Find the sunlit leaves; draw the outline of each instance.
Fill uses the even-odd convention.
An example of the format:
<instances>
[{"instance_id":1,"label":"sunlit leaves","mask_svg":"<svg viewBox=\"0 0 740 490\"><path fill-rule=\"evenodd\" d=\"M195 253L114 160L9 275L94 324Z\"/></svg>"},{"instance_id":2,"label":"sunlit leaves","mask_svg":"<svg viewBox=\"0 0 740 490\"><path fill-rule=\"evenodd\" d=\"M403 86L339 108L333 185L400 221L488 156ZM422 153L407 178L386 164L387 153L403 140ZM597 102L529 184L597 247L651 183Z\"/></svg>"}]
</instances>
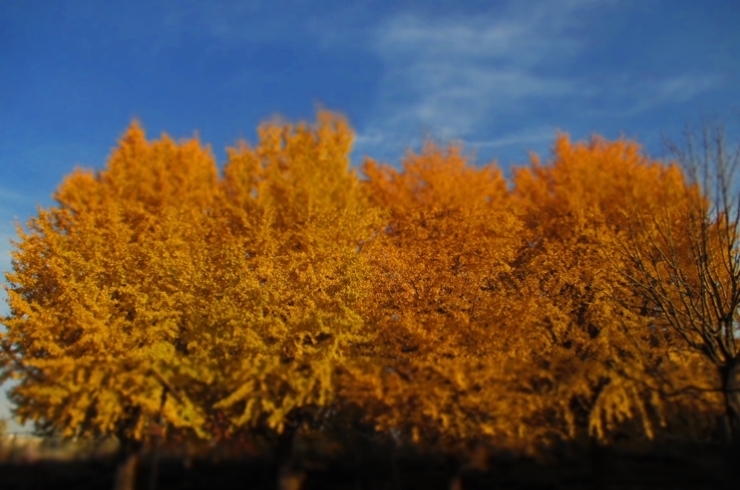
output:
<instances>
[{"instance_id":1,"label":"sunlit leaves","mask_svg":"<svg viewBox=\"0 0 740 490\"><path fill-rule=\"evenodd\" d=\"M150 372L157 368L185 393L194 380L189 358L177 352L192 328L191 310L199 278L197 257L203 254L203 237L199 228L215 195L216 170L212 155L195 140L178 145L167 138L149 144L140 128L134 123L114 151L107 168L95 174L78 170L64 181L55 196L59 206L43 211L28 223L28 232L20 229L17 249L13 254L15 272L7 276L11 284L9 295L12 316L6 323L9 331L3 339L6 350L13 351L36 376L25 378L13 394L22 417L51 422L52 428L69 434L81 432L119 432L127 437L142 438L146 423L157 418L163 386ZM178 406L176 411L166 410L173 425L201 432L202 415L186 394L179 400L171 396L168 404Z\"/></svg>"},{"instance_id":2,"label":"sunlit leaves","mask_svg":"<svg viewBox=\"0 0 740 490\"><path fill-rule=\"evenodd\" d=\"M708 386L698 357L678 350L658 306L637 293L623 245L627 237L672 246L677 255L692 243L664 230L683 230L686 199L697 198L677 168L652 161L628 141L575 143L559 135L547 165L534 158L507 182L495 164L474 165L459 146L442 147L428 141L419 154L409 153L399 169L367 159L359 179L349 162L353 133L344 117L320 111L314 124L273 121L259 126L257 144L236 143L220 173L209 150L196 139L177 143L166 136L150 142L137 122L131 125L101 171L76 170L63 181L55 195L57 206L41 210L18 233L8 291L11 313L0 336L2 374L20 379L12 394L21 417L66 434L113 434L143 440L161 416L168 430L195 437L214 437L257 426L283 430L299 412L355 407L378 428L419 440L494 438L516 443L589 436L604 440L629 423L651 437L685 409L701 406L678 393L690 384ZM658 276L670 275L657 255L653 264ZM635 216L654 217L636 226Z\"/></svg>"},{"instance_id":3,"label":"sunlit leaves","mask_svg":"<svg viewBox=\"0 0 740 490\"><path fill-rule=\"evenodd\" d=\"M556 402L569 411L574 402L588 415L589 432L602 440L617 422L638 419L649 436L656 421L660 422L660 405L653 403L654 411L650 413L644 409L647 400L664 391L669 347L660 313L635 290L628 278L630 271L620 250L627 234L634 233L634 216L638 213L644 216L663 214L673 206L679 207L686 188L680 169L652 161L641 154L638 145L625 141L608 142L596 137L589 143L573 144L563 134L556 140L552 163L543 167L535 157L531 166L516 170L514 196L519 204L525 224L525 243L519 265L523 275L522 292L533 299L530 319L532 326L543 331L539 348L553 365L564 364L579 366L582 371L566 382L567 390ZM653 229L651 237L659 237L659 230Z\"/></svg>"},{"instance_id":4,"label":"sunlit leaves","mask_svg":"<svg viewBox=\"0 0 740 490\"><path fill-rule=\"evenodd\" d=\"M316 126L265 124L259 130L260 140L255 149L243 144L230 151L223 184L226 196L218 210L219 228L229 263L214 267L216 274L230 274L226 290L221 291L225 301L235 300L234 313L224 334L230 339L218 339L237 353L224 367L230 375L225 381L232 393L215 407L235 410L235 424L257 423L264 414L268 426L281 428L293 408L327 405L334 398L335 370L345 362L354 345L369 339L361 318L355 311L356 304L366 293L367 262L365 256L357 253L361 243L371 239L377 226L376 213L369 208L356 176L349 167L352 133L344 119L328 113L320 113ZM212 358L224 355L214 350Z\"/></svg>"}]
</instances>

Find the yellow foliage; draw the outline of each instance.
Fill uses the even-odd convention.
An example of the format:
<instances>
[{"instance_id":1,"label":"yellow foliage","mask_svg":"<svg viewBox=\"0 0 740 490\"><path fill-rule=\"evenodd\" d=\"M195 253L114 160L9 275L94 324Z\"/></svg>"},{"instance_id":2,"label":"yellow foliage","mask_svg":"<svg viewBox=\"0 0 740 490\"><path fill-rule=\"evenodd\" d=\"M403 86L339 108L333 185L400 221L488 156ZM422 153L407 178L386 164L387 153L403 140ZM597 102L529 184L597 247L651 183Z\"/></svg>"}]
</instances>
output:
<instances>
[{"instance_id":1,"label":"yellow foliage","mask_svg":"<svg viewBox=\"0 0 740 490\"><path fill-rule=\"evenodd\" d=\"M652 402L653 412L645 410L645 403L666 390L666 372L670 370L667 353L670 347L665 324L653 304L647 303L626 278L631 273L620 252L625 235L632 232L633 213L658 214L673 206L679 206L686 189L682 172L676 166L666 166L642 156L637 145L627 141L608 142L596 137L589 143L572 144L565 135L556 139L552 164L543 167L535 156L531 166L516 170L514 178L514 192L525 226L525 243L519 264L524 279L521 284L523 294L532 298L529 321L533 327L543 332L538 347L552 367L560 365L578 366L576 374L565 382L566 390L557 401L566 412L575 401L590 413L588 427L590 433L603 441L620 421L639 420L646 434L652 437L655 418L661 419L661 404Z\"/></svg>"},{"instance_id":2,"label":"yellow foliage","mask_svg":"<svg viewBox=\"0 0 740 490\"><path fill-rule=\"evenodd\" d=\"M226 261L212 266L212 270L229 276L213 282L228 307L214 303L217 312L229 311L229 328L209 342L212 358L228 358L221 363L221 370L228 373L224 382L230 394L214 407L233 409L235 425L258 423L264 415L270 427L281 428L292 410L301 407L326 405L333 401L335 370L346 362L355 345L371 339L354 307L366 293L367 261L358 248L372 238L377 221L376 214L369 208L356 176L349 167L352 133L344 118L321 111L316 126L265 124L259 130L260 142L254 149L243 143L230 150L222 184L225 198L215 213L213 234L219 234Z\"/></svg>"},{"instance_id":3,"label":"yellow foliage","mask_svg":"<svg viewBox=\"0 0 740 490\"><path fill-rule=\"evenodd\" d=\"M196 140L176 144L166 136L150 144L137 122L130 127L102 172L76 171L64 181L55 196L59 206L40 212L20 234L13 257L15 272L8 274L11 312L2 341L7 355L12 355L25 376L13 395L22 418L51 424L51 428L69 434L83 432L117 432L137 439L158 418L162 389L172 390L163 410L168 423L204 436L213 409L231 407L238 423L259 422L264 415L269 426L280 427L294 407L330 403L334 365L340 365L354 343L367 338L361 319L351 306L363 295L364 259L358 252L359 243L372 237L373 214L368 211L356 177L348 168L352 132L342 117L320 112L316 127L263 125L260 129L260 145L253 151L243 144L232 150L221 181L209 151ZM234 407L237 402L247 402L241 413ZM164 381L151 374L155 368Z\"/></svg>"},{"instance_id":4,"label":"yellow foliage","mask_svg":"<svg viewBox=\"0 0 740 490\"><path fill-rule=\"evenodd\" d=\"M138 122L131 125L101 171L74 170L54 194L58 205L42 210L18 231L8 289L10 312L0 337L2 375L20 379L12 394L21 418L65 435L113 433L141 441L160 418L173 430L192 437L218 437L244 427L265 426L282 431L299 411L355 405L380 430L399 431L413 441L491 438L515 444L587 435L604 440L631 423L649 437L688 410L711 411L717 400L685 395L713 384L700 356L680 351L659 310L633 288L629 261L619 251L626 237L669 242L679 250L691 244L661 230L681 230L685 200L697 197L677 168L649 160L633 142L599 140L573 144L562 134L555 141L552 162L516 169L510 186L495 163L474 167L458 146L441 147L428 141L420 154L409 153L399 170L367 159L362 181L349 166L353 132L342 116L321 111L314 124L271 122L259 127L257 145L239 142L231 149L220 176L210 150L195 139L176 143L167 136L149 142ZM650 225L635 229L634 215L658 217Z\"/></svg>"},{"instance_id":5,"label":"yellow foliage","mask_svg":"<svg viewBox=\"0 0 740 490\"><path fill-rule=\"evenodd\" d=\"M150 372L156 368L183 394L179 401L169 400L178 406L178 415L168 411L172 425L202 433L203 411L196 409L189 386L199 378L191 358L181 354L193 326L192 309L196 302L199 266L195 258L204 254L201 228L208 207L214 202L217 173L211 153L195 139L178 145L167 137L149 144L137 123L132 124L111 156L107 168L97 173L78 170L65 179L55 196L58 206L40 212L28 222L28 231L18 228L19 240L13 253L14 272L8 274L11 317L5 321L7 332L2 338L4 349L22 364L25 377L13 393L20 417L50 424L48 428L68 434L120 432L123 436L140 438L145 426L157 419L163 386Z\"/></svg>"}]
</instances>

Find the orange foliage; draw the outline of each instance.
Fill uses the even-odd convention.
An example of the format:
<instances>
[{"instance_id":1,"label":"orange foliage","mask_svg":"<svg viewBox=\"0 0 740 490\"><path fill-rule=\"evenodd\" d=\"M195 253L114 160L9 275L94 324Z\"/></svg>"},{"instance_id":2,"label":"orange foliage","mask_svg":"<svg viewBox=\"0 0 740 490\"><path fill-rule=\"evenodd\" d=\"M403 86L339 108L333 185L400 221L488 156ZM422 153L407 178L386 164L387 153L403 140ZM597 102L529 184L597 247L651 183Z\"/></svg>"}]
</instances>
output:
<instances>
[{"instance_id":1,"label":"orange foliage","mask_svg":"<svg viewBox=\"0 0 740 490\"><path fill-rule=\"evenodd\" d=\"M376 216L368 207L357 178L348 168L352 134L345 120L329 113L320 113L316 126L266 124L259 129L260 143L255 149L243 144L230 151L222 183L225 196L213 228L224 254L212 267L215 275L213 286L220 298L211 305L215 322L229 326L222 338L216 338L210 355L212 359L224 359L225 383L230 395L214 407L230 410L235 426L260 424L266 415L268 425L281 430L292 411L305 407L325 407L334 401L336 370L346 363L356 345L370 338L356 309L357 302L366 294L366 259L359 251L360 244L373 236Z\"/></svg>"},{"instance_id":2,"label":"orange foliage","mask_svg":"<svg viewBox=\"0 0 740 490\"><path fill-rule=\"evenodd\" d=\"M356 376L344 396L356 396L380 427L396 427L415 435L447 434L455 437L509 430L493 420L510 408L506 403L490 404L491 384L500 384L511 359L523 355L517 340L515 291L511 286L512 263L518 246L520 223L513 211L505 180L494 164L476 168L469 164L459 147L440 148L429 141L419 155L411 154L404 160L401 172L370 160L365 163L366 187L372 202L384 212L387 220L385 228L368 254L372 267L373 290L363 311L366 321L378 332L379 338L365 372Z\"/></svg>"},{"instance_id":3,"label":"orange foliage","mask_svg":"<svg viewBox=\"0 0 740 490\"><path fill-rule=\"evenodd\" d=\"M502 313L501 296L495 294L502 274L509 272L518 239L519 223L511 211L506 183L498 169L492 164L479 168L468 165L459 148L452 147L445 151L428 142L421 155L410 155L403 163L402 173L367 160L364 170L368 178L366 184L371 200L388 214L385 230L369 253L373 265L375 286L366 317L378 328L397 338L390 347L393 356L412 350L414 357L454 358L462 350L483 352L491 341L505 341L491 334Z\"/></svg>"},{"instance_id":4,"label":"orange foliage","mask_svg":"<svg viewBox=\"0 0 740 490\"><path fill-rule=\"evenodd\" d=\"M542 166L534 156L531 167L515 171L514 192L525 222L525 244L519 263L524 278L522 290L532 301L528 322L543 332L538 348L550 364L550 371L563 371L561 379L551 373L552 382L567 386L566 393L559 394L558 403L573 435L578 414L586 418L590 433L602 439L621 422L636 419L649 436L655 432L654 423L665 423L665 376L677 368L672 365L670 338L656 308L629 284L629 266L623 260L621 245L632 229L635 215L649 216L671 208L680 209L685 191L684 178L679 168L654 162L641 155L638 145L627 141L608 142L594 137L589 144L573 144L561 134L556 140L552 165Z\"/></svg>"},{"instance_id":5,"label":"orange foliage","mask_svg":"<svg viewBox=\"0 0 740 490\"><path fill-rule=\"evenodd\" d=\"M59 206L44 210L28 222L28 231L18 230L20 239L13 254L14 273L8 274L11 317L5 321L7 330L2 339L6 354L12 353L23 378L12 394L22 418L43 422L68 435L79 433L119 433L138 439L143 437L146 426L158 417L163 386L158 378L163 377L176 387L180 395L170 398L164 408L165 417L171 425L200 432L204 416L190 392L203 379L193 359L182 353L197 335L199 286L203 263L196 260L207 255L202 230L208 206L215 200L217 171L211 154L195 140L178 145L167 137L149 144L136 122L130 127L111 156L107 169L97 173L78 170L64 181L55 196Z\"/></svg>"},{"instance_id":6,"label":"orange foliage","mask_svg":"<svg viewBox=\"0 0 740 490\"><path fill-rule=\"evenodd\" d=\"M368 159L362 168L367 179L359 180L348 164L353 132L341 116L321 111L314 125L273 122L261 126L256 147L242 142L230 149L221 177L210 152L197 141L148 140L136 122L128 129L101 172L75 170L58 188L55 207L43 210L18 232L8 290L11 313L0 336L2 374L20 379L12 394L21 417L67 435L113 433L142 440L160 416L170 429L199 438L261 424L281 431L297 412L354 405L380 429L396 429L412 438L457 439L492 437L521 442L589 435L604 440L631 423L650 437L672 418L680 404L666 404L666 397L691 383L708 386L705 378L688 374L705 369L698 357L680 351L659 310L630 284L631 265L621 250L627 236L662 241L661 228L635 228L635 216L668 216L680 231L688 192L680 169L648 160L635 143L598 139L576 145L560 134L548 166L533 157L530 166L517 169L510 187L494 163L475 167L458 146L440 147L428 141L420 154L409 153L399 170ZM677 248L689 246L676 235Z\"/></svg>"}]
</instances>

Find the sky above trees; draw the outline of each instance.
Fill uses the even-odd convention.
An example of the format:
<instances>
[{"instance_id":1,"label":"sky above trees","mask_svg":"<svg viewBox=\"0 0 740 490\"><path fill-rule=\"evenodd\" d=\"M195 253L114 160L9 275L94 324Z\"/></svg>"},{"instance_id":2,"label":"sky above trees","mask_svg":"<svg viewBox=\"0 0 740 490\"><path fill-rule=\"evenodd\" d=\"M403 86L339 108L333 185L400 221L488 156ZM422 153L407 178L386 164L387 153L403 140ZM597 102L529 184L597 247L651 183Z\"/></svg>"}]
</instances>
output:
<instances>
[{"instance_id":1,"label":"sky above trees","mask_svg":"<svg viewBox=\"0 0 740 490\"><path fill-rule=\"evenodd\" d=\"M612 139L624 135L643 143L654 157L661 156L660 133L676 137L687 123L697 125L708 119L723 118L731 131L740 125L740 67L735 58L740 49L740 8L735 1L637 0L614 1L568 0L527 2L451 1L336 2L214 0L209 2L158 0L112 3L87 0L52 5L38 0L5 0L0 8L0 267L10 268L8 240L15 235L13 222L29 219L38 205L49 206L53 190L74 167L101 168L127 124L136 117L153 137L164 131L176 138L190 137L197 131L202 141L210 144L220 166L225 161L225 148L241 137L255 142L258 123L278 113L290 120L312 120L317 104L346 114L356 132L352 162L359 165L365 155L396 165L407 148L420 149L425 134L442 141L457 140L482 163L496 158L503 168L528 162L528 150L547 158L559 129L578 141L596 133ZM6 412L6 403L0 400L0 417Z\"/></svg>"}]
</instances>

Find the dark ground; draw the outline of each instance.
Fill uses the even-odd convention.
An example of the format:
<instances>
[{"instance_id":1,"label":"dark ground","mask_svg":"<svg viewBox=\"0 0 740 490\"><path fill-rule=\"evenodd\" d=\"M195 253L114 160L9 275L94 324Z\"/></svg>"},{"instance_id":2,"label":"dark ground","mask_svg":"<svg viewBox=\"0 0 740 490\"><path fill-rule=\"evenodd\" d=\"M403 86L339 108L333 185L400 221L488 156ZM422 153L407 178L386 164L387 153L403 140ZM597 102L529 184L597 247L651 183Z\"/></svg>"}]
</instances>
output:
<instances>
[{"instance_id":1,"label":"dark ground","mask_svg":"<svg viewBox=\"0 0 740 490\"><path fill-rule=\"evenodd\" d=\"M292 471L278 472L277 466L269 460L255 456L200 457L187 462L184 458L163 455L159 458L154 486L151 486L152 455L143 455L137 474L135 489L266 489L303 490L436 489L444 490L491 489L692 489L740 489L740 452L715 445L668 446L658 448L627 449L623 448L564 449L537 459L502 453L489 455L476 467L460 462L453 455L382 449L366 454L343 454L294 462ZM73 461L0 462L0 489L113 489L118 462L111 456ZM284 474L281 488L279 474Z\"/></svg>"}]
</instances>

